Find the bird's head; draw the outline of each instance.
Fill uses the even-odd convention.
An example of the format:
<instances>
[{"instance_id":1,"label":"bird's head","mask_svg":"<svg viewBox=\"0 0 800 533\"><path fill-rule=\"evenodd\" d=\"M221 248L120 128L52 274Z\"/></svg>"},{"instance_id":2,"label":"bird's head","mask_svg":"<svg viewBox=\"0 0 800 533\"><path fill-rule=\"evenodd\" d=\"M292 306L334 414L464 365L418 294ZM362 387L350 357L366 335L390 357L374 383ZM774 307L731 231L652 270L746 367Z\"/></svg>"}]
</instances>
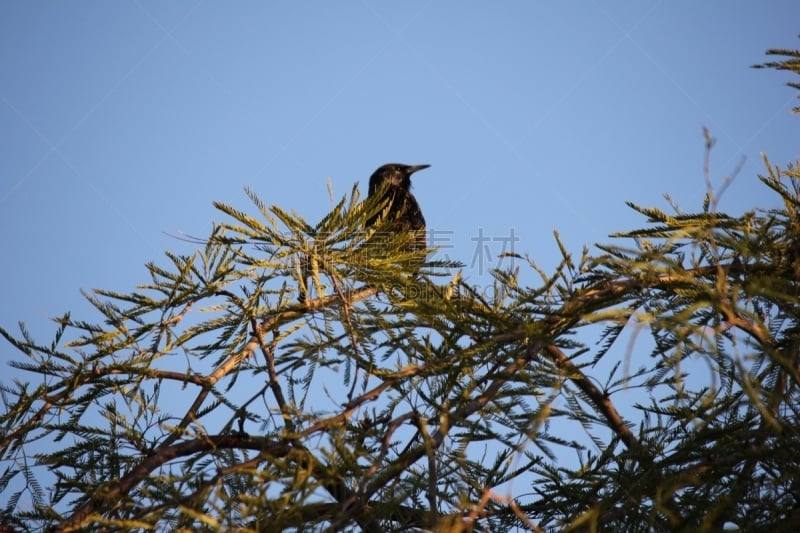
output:
<instances>
[{"instance_id":1,"label":"bird's head","mask_svg":"<svg viewBox=\"0 0 800 533\"><path fill-rule=\"evenodd\" d=\"M390 186L394 186L399 187L407 191L411 188L411 183L410 176L415 172L429 167L430 165L426 164L420 165L408 165L396 163L390 163L380 167L371 175L369 183L369 197L376 193L382 184L386 183Z\"/></svg>"}]
</instances>

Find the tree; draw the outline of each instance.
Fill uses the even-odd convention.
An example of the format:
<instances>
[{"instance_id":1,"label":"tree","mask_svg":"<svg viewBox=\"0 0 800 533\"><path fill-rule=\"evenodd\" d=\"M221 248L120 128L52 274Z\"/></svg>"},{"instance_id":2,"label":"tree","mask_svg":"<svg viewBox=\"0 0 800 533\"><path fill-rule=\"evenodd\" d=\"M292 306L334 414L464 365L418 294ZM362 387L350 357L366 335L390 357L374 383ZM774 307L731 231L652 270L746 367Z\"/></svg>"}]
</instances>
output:
<instances>
[{"instance_id":1,"label":"tree","mask_svg":"<svg viewBox=\"0 0 800 533\"><path fill-rule=\"evenodd\" d=\"M719 212L711 185L698 213L674 213L628 204L647 219L646 227L616 234L619 240L574 259L558 239L563 261L549 274L527 257L516 257L543 280L535 286L522 285L520 269L496 270L490 294L460 279L458 265L423 260L403 236L387 236L381 223L364 231L364 222L384 207L358 198L357 188L315 226L250 194L257 215L216 204L231 221L218 224L191 257L167 253L168 266L148 265L151 281L131 294L100 290L86 296L105 319L100 325L62 315L52 344L37 343L22 326L19 335L0 329L19 354L10 364L32 376L30 382L3 382L0 430L2 521L7 529L88 529L453 531L558 530L793 530L800 527L800 418L800 300L800 170L774 167L765 159L763 183L781 199L781 209L753 210L736 217ZM645 390L648 403L629 404L630 390ZM630 347L608 365L615 346L627 342ZM296 301L300 286L311 297ZM705 369L701 377L686 370Z\"/></svg>"}]
</instances>

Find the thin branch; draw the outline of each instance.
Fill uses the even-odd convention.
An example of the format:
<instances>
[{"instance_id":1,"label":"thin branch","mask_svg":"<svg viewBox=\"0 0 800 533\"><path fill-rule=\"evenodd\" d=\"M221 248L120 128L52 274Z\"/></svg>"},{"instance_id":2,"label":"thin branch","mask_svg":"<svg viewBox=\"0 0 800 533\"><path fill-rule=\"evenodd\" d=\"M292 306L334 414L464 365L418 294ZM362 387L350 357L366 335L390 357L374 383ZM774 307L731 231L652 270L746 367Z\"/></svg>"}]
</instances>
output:
<instances>
[{"instance_id":1,"label":"thin branch","mask_svg":"<svg viewBox=\"0 0 800 533\"><path fill-rule=\"evenodd\" d=\"M281 412L284 423L289 431L294 433L295 426L281 387L279 382L274 360L275 344L267 345L264 338L265 334L263 328L259 327L255 319L251 319L251 324L254 338L258 339L261 350L267 362L267 367L269 379L268 385L271 390ZM273 330L273 335L277 340L277 330Z\"/></svg>"},{"instance_id":2,"label":"thin branch","mask_svg":"<svg viewBox=\"0 0 800 533\"><path fill-rule=\"evenodd\" d=\"M415 410L414 412L416 424L423 438L423 442L428 460L428 503L431 515L431 524L435 524L437 520L438 507L437 500L437 484L438 478L436 460L436 450L433 444L427 425L427 421Z\"/></svg>"},{"instance_id":3,"label":"thin branch","mask_svg":"<svg viewBox=\"0 0 800 533\"><path fill-rule=\"evenodd\" d=\"M169 447L160 447L151 455L145 458L134 468L118 480L107 485L99 487L94 496L75 510L64 525L73 528L80 526L95 510L100 505L125 495L137 484L152 471L177 458L204 452L208 452L220 449L247 449L259 451L261 457L265 460L270 457L282 457L289 453L291 445L286 439L277 441L265 438L242 435L208 435L201 438L185 441Z\"/></svg>"},{"instance_id":4,"label":"thin branch","mask_svg":"<svg viewBox=\"0 0 800 533\"><path fill-rule=\"evenodd\" d=\"M629 449L641 449L641 445L625 423L623 419L616 409L610 398L582 373L559 348L554 345L550 344L545 347L545 351L558 367L566 371L567 378L578 386L592 401L595 407L606 419L611 429L616 433Z\"/></svg>"}]
</instances>

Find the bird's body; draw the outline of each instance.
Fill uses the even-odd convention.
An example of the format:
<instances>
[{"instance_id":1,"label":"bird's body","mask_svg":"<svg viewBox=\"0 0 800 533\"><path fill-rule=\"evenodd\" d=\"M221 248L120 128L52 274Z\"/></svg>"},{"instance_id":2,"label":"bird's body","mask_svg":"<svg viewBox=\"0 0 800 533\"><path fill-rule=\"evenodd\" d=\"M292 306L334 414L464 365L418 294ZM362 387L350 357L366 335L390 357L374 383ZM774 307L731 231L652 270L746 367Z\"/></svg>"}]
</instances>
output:
<instances>
[{"instance_id":1,"label":"bird's body","mask_svg":"<svg viewBox=\"0 0 800 533\"><path fill-rule=\"evenodd\" d=\"M369 194L370 198L382 193L384 198L389 204L386 220L393 232L414 232L412 246L415 251L425 249L427 244L425 233L426 225L424 217L417 201L411 191L411 175L415 172L429 167L429 165L409 165L390 163L380 167L371 175L369 183ZM368 227L374 225L380 215L375 215L366 222Z\"/></svg>"},{"instance_id":2,"label":"bird's body","mask_svg":"<svg viewBox=\"0 0 800 533\"><path fill-rule=\"evenodd\" d=\"M385 214L384 223L387 229L394 233L405 233L410 234L410 250L415 252L428 248L425 234L426 224L422 212L416 199L410 191L411 187L410 175L430 165L418 165L414 166L392 163L380 167L370 176L368 197L373 198L381 194L384 201L380 203L384 208L388 205L388 209L383 209L381 213L371 216L366 223L367 227L373 226ZM308 294L308 279L310 272L310 262L308 258L303 258L300 271L301 282L298 292L298 301L306 302Z\"/></svg>"}]
</instances>

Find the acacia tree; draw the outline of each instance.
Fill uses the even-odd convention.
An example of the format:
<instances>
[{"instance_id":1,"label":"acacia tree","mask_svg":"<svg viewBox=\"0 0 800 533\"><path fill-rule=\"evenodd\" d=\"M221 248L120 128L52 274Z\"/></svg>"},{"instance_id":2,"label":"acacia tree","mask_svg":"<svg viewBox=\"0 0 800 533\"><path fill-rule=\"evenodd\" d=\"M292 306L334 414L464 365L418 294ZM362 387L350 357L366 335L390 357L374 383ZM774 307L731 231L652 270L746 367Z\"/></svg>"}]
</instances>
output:
<instances>
[{"instance_id":1,"label":"acacia tree","mask_svg":"<svg viewBox=\"0 0 800 533\"><path fill-rule=\"evenodd\" d=\"M100 290L86 296L105 319L99 324L59 316L56 338L48 344L0 329L18 354L11 364L32 379L2 382L3 411L0 420L2 521L7 529L148 529L284 531L484 531L577 529L635 531L800 528L800 442L798 349L800 345L800 171L773 167L767 160L762 183L773 191L783 207L731 216L719 212L711 185L699 211L689 214L629 205L648 219L644 228L619 233L616 240L574 259L559 241L562 261L551 273L542 271L527 257L517 256L524 267L494 271L491 292L460 279L458 265L424 260L401 235L387 236L381 223L364 231L364 221L384 208L371 201L359 202L357 188L316 225L251 196L255 215L217 203L226 217L192 256L167 255L168 265L147 264L151 281L130 294ZM791 59L768 66L796 65L798 55L776 50ZM528 270L542 279L537 285L522 284ZM632 403L631 390L649 401Z\"/></svg>"}]
</instances>

